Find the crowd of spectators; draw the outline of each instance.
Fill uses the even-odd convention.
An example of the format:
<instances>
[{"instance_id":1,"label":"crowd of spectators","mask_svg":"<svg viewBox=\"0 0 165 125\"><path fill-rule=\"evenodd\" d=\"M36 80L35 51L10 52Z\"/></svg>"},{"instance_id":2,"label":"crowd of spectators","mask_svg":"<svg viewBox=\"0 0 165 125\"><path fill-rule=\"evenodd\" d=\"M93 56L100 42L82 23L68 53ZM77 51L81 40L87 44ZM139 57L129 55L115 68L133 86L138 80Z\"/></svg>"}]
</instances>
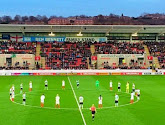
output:
<instances>
[{"instance_id":1,"label":"crowd of spectators","mask_svg":"<svg viewBox=\"0 0 165 125\"><path fill-rule=\"evenodd\" d=\"M0 41L0 54L35 54L36 48L36 43L34 42L23 42L9 41Z\"/></svg>"},{"instance_id":2,"label":"crowd of spectators","mask_svg":"<svg viewBox=\"0 0 165 125\"><path fill-rule=\"evenodd\" d=\"M146 69L144 66L143 62L136 60L136 61L133 59L131 59L129 65L126 65L126 63L122 63L118 65L117 66L115 62L114 64L110 66L108 62L105 62L101 65L103 65L103 69Z\"/></svg>"},{"instance_id":3,"label":"crowd of spectators","mask_svg":"<svg viewBox=\"0 0 165 125\"><path fill-rule=\"evenodd\" d=\"M90 43L82 42L78 42L74 43L70 42L54 42L52 43L41 43L41 56L47 57L46 58L46 67L52 69L88 69L88 67L87 58L91 58Z\"/></svg>"},{"instance_id":4,"label":"crowd of spectators","mask_svg":"<svg viewBox=\"0 0 165 125\"><path fill-rule=\"evenodd\" d=\"M144 52L144 48L142 43L137 43L121 42L108 42L106 43L97 43L93 44L95 45L95 54L143 54Z\"/></svg>"},{"instance_id":5,"label":"crowd of spectators","mask_svg":"<svg viewBox=\"0 0 165 125\"><path fill-rule=\"evenodd\" d=\"M147 42L145 43L148 47L151 55L155 57L158 57L158 60L160 64L161 68L165 69L165 42Z\"/></svg>"},{"instance_id":6,"label":"crowd of spectators","mask_svg":"<svg viewBox=\"0 0 165 125\"><path fill-rule=\"evenodd\" d=\"M90 46L93 45L95 46L95 55L100 54L142 54L145 52L144 51L143 43L118 42L74 42L68 41L70 42L49 42L39 43L37 44L41 44L41 48L40 53L41 57L46 57L46 61L45 63L46 69L56 69L54 70L61 69L88 69L88 60L90 66L91 62L91 53ZM35 42L25 42L5 41L0 41L0 54L35 54L36 52L36 47L37 43ZM165 42L146 42L145 44L147 45L151 54L152 55L159 58L158 59L161 66L161 68L165 68ZM144 64L139 61L135 60L132 59L129 64L130 65L123 64L110 66L106 61L103 65L104 69L144 69ZM18 61L14 66L14 67L10 66L6 67L0 67L0 69L29 69L27 61L23 63L23 67L20 66ZM43 68L42 67L42 65L36 64L37 69Z\"/></svg>"}]
</instances>

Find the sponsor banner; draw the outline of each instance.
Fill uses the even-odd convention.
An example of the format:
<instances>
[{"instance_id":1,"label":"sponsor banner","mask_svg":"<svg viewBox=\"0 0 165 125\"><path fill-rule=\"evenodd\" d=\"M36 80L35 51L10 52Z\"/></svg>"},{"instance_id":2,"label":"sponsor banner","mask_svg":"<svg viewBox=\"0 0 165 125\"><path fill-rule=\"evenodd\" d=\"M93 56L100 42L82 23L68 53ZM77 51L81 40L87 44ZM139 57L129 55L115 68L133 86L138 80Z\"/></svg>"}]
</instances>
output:
<instances>
[{"instance_id":1,"label":"sponsor banner","mask_svg":"<svg viewBox=\"0 0 165 125\"><path fill-rule=\"evenodd\" d=\"M66 73L56 73L56 75L60 75L65 76L68 74Z\"/></svg>"},{"instance_id":2,"label":"sponsor banner","mask_svg":"<svg viewBox=\"0 0 165 125\"><path fill-rule=\"evenodd\" d=\"M158 36L158 40L165 40L165 36Z\"/></svg>"},{"instance_id":3,"label":"sponsor banner","mask_svg":"<svg viewBox=\"0 0 165 125\"><path fill-rule=\"evenodd\" d=\"M67 73L67 75L77 75L77 73Z\"/></svg>"},{"instance_id":4,"label":"sponsor banner","mask_svg":"<svg viewBox=\"0 0 165 125\"><path fill-rule=\"evenodd\" d=\"M153 56L147 56L148 60L153 60Z\"/></svg>"},{"instance_id":5,"label":"sponsor banner","mask_svg":"<svg viewBox=\"0 0 165 125\"><path fill-rule=\"evenodd\" d=\"M35 56L35 60L38 61L42 58L39 56Z\"/></svg>"},{"instance_id":6,"label":"sponsor banner","mask_svg":"<svg viewBox=\"0 0 165 125\"><path fill-rule=\"evenodd\" d=\"M133 58L137 57L135 58L141 58L139 57L143 58L145 56L141 54L98 54L98 57L101 58L108 58L106 59L115 58L130 58L128 57Z\"/></svg>"},{"instance_id":7,"label":"sponsor banner","mask_svg":"<svg viewBox=\"0 0 165 125\"><path fill-rule=\"evenodd\" d=\"M143 72L142 75L152 75L152 73L150 72Z\"/></svg>"},{"instance_id":8,"label":"sponsor banner","mask_svg":"<svg viewBox=\"0 0 165 125\"><path fill-rule=\"evenodd\" d=\"M48 73L44 72L46 73L38 73L38 75L53 75L53 73Z\"/></svg>"},{"instance_id":9,"label":"sponsor banner","mask_svg":"<svg viewBox=\"0 0 165 125\"><path fill-rule=\"evenodd\" d=\"M99 73L99 75L109 75L109 73Z\"/></svg>"},{"instance_id":10,"label":"sponsor banner","mask_svg":"<svg viewBox=\"0 0 165 125\"><path fill-rule=\"evenodd\" d=\"M99 73L91 72L88 72L84 73L77 73L77 75L99 75Z\"/></svg>"},{"instance_id":11,"label":"sponsor banner","mask_svg":"<svg viewBox=\"0 0 165 125\"><path fill-rule=\"evenodd\" d=\"M165 76L165 71L164 74Z\"/></svg>"},{"instance_id":12,"label":"sponsor banner","mask_svg":"<svg viewBox=\"0 0 165 125\"><path fill-rule=\"evenodd\" d=\"M132 40L156 40L156 37L154 36L132 36Z\"/></svg>"},{"instance_id":13,"label":"sponsor banner","mask_svg":"<svg viewBox=\"0 0 165 125\"><path fill-rule=\"evenodd\" d=\"M2 34L2 39L6 40L10 40L10 34Z\"/></svg>"},{"instance_id":14,"label":"sponsor banner","mask_svg":"<svg viewBox=\"0 0 165 125\"><path fill-rule=\"evenodd\" d=\"M0 73L0 76L10 76L12 74L10 73Z\"/></svg>"},{"instance_id":15,"label":"sponsor banner","mask_svg":"<svg viewBox=\"0 0 165 125\"><path fill-rule=\"evenodd\" d=\"M56 75L56 73L42 72L44 73L29 73L29 75Z\"/></svg>"},{"instance_id":16,"label":"sponsor banner","mask_svg":"<svg viewBox=\"0 0 165 125\"><path fill-rule=\"evenodd\" d=\"M40 42L46 42L44 41L48 42L52 42L57 41L57 42L72 41L92 41L103 42L107 41L107 38L105 37L48 37L50 36L46 37L32 36L27 37L29 36L24 36L23 39L24 42L33 42L37 41Z\"/></svg>"},{"instance_id":17,"label":"sponsor banner","mask_svg":"<svg viewBox=\"0 0 165 125\"><path fill-rule=\"evenodd\" d=\"M11 76L11 73L5 73L5 75L10 76Z\"/></svg>"},{"instance_id":18,"label":"sponsor banner","mask_svg":"<svg viewBox=\"0 0 165 125\"><path fill-rule=\"evenodd\" d=\"M17 76L22 75L29 75L29 73L11 73L11 75Z\"/></svg>"},{"instance_id":19,"label":"sponsor banner","mask_svg":"<svg viewBox=\"0 0 165 125\"><path fill-rule=\"evenodd\" d=\"M121 73L119 72L113 72L115 73L111 73L111 75L121 75Z\"/></svg>"},{"instance_id":20,"label":"sponsor banner","mask_svg":"<svg viewBox=\"0 0 165 125\"><path fill-rule=\"evenodd\" d=\"M142 72L122 72L121 75L142 75Z\"/></svg>"},{"instance_id":21,"label":"sponsor banner","mask_svg":"<svg viewBox=\"0 0 165 125\"><path fill-rule=\"evenodd\" d=\"M67 37L32 37L34 36L28 37L24 36L23 39L24 42L36 42L34 41L42 42L46 42L44 41L49 42L54 42L55 41L60 42L64 42L66 38Z\"/></svg>"},{"instance_id":22,"label":"sponsor banner","mask_svg":"<svg viewBox=\"0 0 165 125\"><path fill-rule=\"evenodd\" d=\"M83 42L88 41L92 41L103 42L107 41L107 37L66 37L66 40L64 41L85 41Z\"/></svg>"},{"instance_id":23,"label":"sponsor banner","mask_svg":"<svg viewBox=\"0 0 165 125\"><path fill-rule=\"evenodd\" d=\"M91 59L93 60L97 60L97 56L92 56Z\"/></svg>"},{"instance_id":24,"label":"sponsor banner","mask_svg":"<svg viewBox=\"0 0 165 125\"><path fill-rule=\"evenodd\" d=\"M163 73L161 72L155 72L151 74L155 75L163 75Z\"/></svg>"},{"instance_id":25,"label":"sponsor banner","mask_svg":"<svg viewBox=\"0 0 165 125\"><path fill-rule=\"evenodd\" d=\"M130 36L111 36L107 38L109 39L107 40L130 40Z\"/></svg>"}]
</instances>

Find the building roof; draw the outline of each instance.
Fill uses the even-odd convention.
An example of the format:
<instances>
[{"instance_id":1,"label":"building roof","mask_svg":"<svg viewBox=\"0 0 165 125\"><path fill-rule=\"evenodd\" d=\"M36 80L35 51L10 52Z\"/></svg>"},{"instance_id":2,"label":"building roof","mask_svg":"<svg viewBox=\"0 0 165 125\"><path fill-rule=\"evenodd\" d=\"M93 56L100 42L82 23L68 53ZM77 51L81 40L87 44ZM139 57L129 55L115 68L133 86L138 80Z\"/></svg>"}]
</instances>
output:
<instances>
[{"instance_id":1,"label":"building roof","mask_svg":"<svg viewBox=\"0 0 165 125\"><path fill-rule=\"evenodd\" d=\"M129 34L136 33L150 33L161 34L165 33L165 25L24 25L6 24L0 24L0 33L4 33L5 32L9 33L14 32L12 33L19 32L51 32L49 31L58 32L71 32L76 33L80 31L80 29L82 33L131 33Z\"/></svg>"}]
</instances>

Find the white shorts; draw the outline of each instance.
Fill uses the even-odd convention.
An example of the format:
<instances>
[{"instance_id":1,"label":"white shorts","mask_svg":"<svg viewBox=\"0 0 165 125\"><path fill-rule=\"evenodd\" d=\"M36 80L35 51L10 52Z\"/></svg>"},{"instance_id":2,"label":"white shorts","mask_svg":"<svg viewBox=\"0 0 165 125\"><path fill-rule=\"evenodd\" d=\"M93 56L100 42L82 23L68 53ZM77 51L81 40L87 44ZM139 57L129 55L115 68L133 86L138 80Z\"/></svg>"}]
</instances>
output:
<instances>
[{"instance_id":1,"label":"white shorts","mask_svg":"<svg viewBox=\"0 0 165 125\"><path fill-rule=\"evenodd\" d=\"M102 104L102 101L99 101L99 104Z\"/></svg>"},{"instance_id":2,"label":"white shorts","mask_svg":"<svg viewBox=\"0 0 165 125\"><path fill-rule=\"evenodd\" d=\"M59 106L60 102L58 101L56 101L56 106L58 104Z\"/></svg>"},{"instance_id":3,"label":"white shorts","mask_svg":"<svg viewBox=\"0 0 165 125\"><path fill-rule=\"evenodd\" d=\"M42 101L40 102L44 104L44 101Z\"/></svg>"}]
</instances>

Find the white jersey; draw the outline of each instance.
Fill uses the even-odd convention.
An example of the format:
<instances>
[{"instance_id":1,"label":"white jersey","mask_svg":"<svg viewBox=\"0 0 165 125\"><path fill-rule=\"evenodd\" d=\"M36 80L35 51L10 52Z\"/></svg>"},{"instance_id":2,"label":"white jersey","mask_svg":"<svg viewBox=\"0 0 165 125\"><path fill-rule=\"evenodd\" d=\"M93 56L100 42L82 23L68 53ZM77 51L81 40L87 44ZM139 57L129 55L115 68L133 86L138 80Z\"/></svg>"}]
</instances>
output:
<instances>
[{"instance_id":1,"label":"white jersey","mask_svg":"<svg viewBox=\"0 0 165 125\"><path fill-rule=\"evenodd\" d=\"M41 99L41 103L44 103L45 97L43 94L40 99Z\"/></svg>"},{"instance_id":2,"label":"white jersey","mask_svg":"<svg viewBox=\"0 0 165 125\"><path fill-rule=\"evenodd\" d=\"M135 84L133 84L132 87L132 89L135 89Z\"/></svg>"},{"instance_id":3,"label":"white jersey","mask_svg":"<svg viewBox=\"0 0 165 125\"><path fill-rule=\"evenodd\" d=\"M60 104L60 97L58 96L55 97L56 103L56 104Z\"/></svg>"},{"instance_id":4,"label":"white jersey","mask_svg":"<svg viewBox=\"0 0 165 125\"><path fill-rule=\"evenodd\" d=\"M10 93L11 95L13 91L11 87L10 89Z\"/></svg>"},{"instance_id":5,"label":"white jersey","mask_svg":"<svg viewBox=\"0 0 165 125\"><path fill-rule=\"evenodd\" d=\"M29 83L29 88L32 88L32 82Z\"/></svg>"},{"instance_id":6,"label":"white jersey","mask_svg":"<svg viewBox=\"0 0 165 125\"><path fill-rule=\"evenodd\" d=\"M79 98L79 102L82 103L84 99L81 95Z\"/></svg>"},{"instance_id":7,"label":"white jersey","mask_svg":"<svg viewBox=\"0 0 165 125\"><path fill-rule=\"evenodd\" d=\"M23 94L22 97L24 99L26 99L26 94Z\"/></svg>"},{"instance_id":8,"label":"white jersey","mask_svg":"<svg viewBox=\"0 0 165 125\"><path fill-rule=\"evenodd\" d=\"M16 97L15 96L15 94L13 90L12 92L12 98Z\"/></svg>"},{"instance_id":9,"label":"white jersey","mask_svg":"<svg viewBox=\"0 0 165 125\"><path fill-rule=\"evenodd\" d=\"M102 99L104 98L100 97L98 98L99 100L99 104L102 104Z\"/></svg>"},{"instance_id":10,"label":"white jersey","mask_svg":"<svg viewBox=\"0 0 165 125\"><path fill-rule=\"evenodd\" d=\"M65 81L63 79L62 84L62 86L65 86Z\"/></svg>"},{"instance_id":11,"label":"white jersey","mask_svg":"<svg viewBox=\"0 0 165 125\"><path fill-rule=\"evenodd\" d=\"M111 82L110 82L110 86L111 88L113 83Z\"/></svg>"},{"instance_id":12,"label":"white jersey","mask_svg":"<svg viewBox=\"0 0 165 125\"><path fill-rule=\"evenodd\" d=\"M45 84L46 85L48 85L48 81L46 79Z\"/></svg>"},{"instance_id":13,"label":"white jersey","mask_svg":"<svg viewBox=\"0 0 165 125\"><path fill-rule=\"evenodd\" d=\"M134 100L134 93L131 93L131 100Z\"/></svg>"},{"instance_id":14,"label":"white jersey","mask_svg":"<svg viewBox=\"0 0 165 125\"><path fill-rule=\"evenodd\" d=\"M13 85L12 87L12 91L15 91L15 87Z\"/></svg>"},{"instance_id":15,"label":"white jersey","mask_svg":"<svg viewBox=\"0 0 165 125\"><path fill-rule=\"evenodd\" d=\"M119 100L119 96L117 95L115 95L115 101L118 101Z\"/></svg>"},{"instance_id":16,"label":"white jersey","mask_svg":"<svg viewBox=\"0 0 165 125\"><path fill-rule=\"evenodd\" d=\"M118 87L121 87L121 83L119 81L118 83Z\"/></svg>"},{"instance_id":17,"label":"white jersey","mask_svg":"<svg viewBox=\"0 0 165 125\"><path fill-rule=\"evenodd\" d=\"M138 89L134 91L139 95L140 95L140 90Z\"/></svg>"},{"instance_id":18,"label":"white jersey","mask_svg":"<svg viewBox=\"0 0 165 125\"><path fill-rule=\"evenodd\" d=\"M20 88L23 88L23 84L20 84Z\"/></svg>"}]
</instances>

